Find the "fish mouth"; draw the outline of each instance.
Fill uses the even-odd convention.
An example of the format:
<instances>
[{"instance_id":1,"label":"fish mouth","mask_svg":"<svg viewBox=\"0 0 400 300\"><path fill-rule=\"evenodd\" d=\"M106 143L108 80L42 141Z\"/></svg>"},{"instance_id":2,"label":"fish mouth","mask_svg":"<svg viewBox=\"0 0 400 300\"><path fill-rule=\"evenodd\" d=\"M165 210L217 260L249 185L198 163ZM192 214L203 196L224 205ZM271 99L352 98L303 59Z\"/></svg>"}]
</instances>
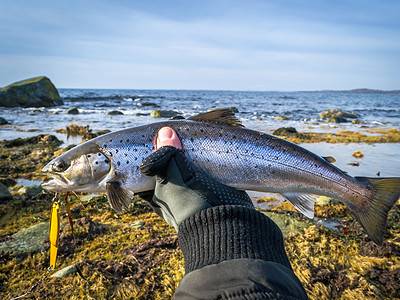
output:
<instances>
[{"instance_id":1,"label":"fish mouth","mask_svg":"<svg viewBox=\"0 0 400 300\"><path fill-rule=\"evenodd\" d=\"M58 173L53 171L49 171L45 174L51 178L47 181L42 183L41 185L45 190L52 191L60 191L67 190L70 182L60 173Z\"/></svg>"}]
</instances>

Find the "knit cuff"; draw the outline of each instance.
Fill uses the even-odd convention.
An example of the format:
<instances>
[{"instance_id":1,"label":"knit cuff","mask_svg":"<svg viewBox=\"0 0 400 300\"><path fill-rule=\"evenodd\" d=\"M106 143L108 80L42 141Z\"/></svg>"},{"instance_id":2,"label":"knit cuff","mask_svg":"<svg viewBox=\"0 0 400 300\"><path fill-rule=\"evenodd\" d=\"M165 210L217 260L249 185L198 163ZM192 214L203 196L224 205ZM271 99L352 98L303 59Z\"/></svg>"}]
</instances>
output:
<instances>
[{"instance_id":1,"label":"knit cuff","mask_svg":"<svg viewBox=\"0 0 400 300\"><path fill-rule=\"evenodd\" d=\"M283 238L281 231L275 223L263 214L253 209L240 206L230 206L217 206L202 210L194 215L189 217L180 224L178 233L179 239L179 245L183 252L185 261L185 269L187 273L211 264L216 264L226 260L243 258L260 259L279 263L291 269L291 267L284 249Z\"/></svg>"}]
</instances>

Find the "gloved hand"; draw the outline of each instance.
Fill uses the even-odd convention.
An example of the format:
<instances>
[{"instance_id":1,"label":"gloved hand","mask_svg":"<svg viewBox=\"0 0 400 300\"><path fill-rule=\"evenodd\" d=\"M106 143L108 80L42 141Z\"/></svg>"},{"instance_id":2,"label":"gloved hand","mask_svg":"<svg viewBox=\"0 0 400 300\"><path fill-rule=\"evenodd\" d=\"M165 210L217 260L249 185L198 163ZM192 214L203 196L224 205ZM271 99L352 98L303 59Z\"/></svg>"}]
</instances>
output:
<instances>
[{"instance_id":1,"label":"gloved hand","mask_svg":"<svg viewBox=\"0 0 400 300\"><path fill-rule=\"evenodd\" d=\"M173 131L168 133L167 136L175 135L176 142L173 138L170 142L164 143L161 141L160 133L164 130L173 130L170 128L164 128L159 131L159 137L157 140L156 151L154 152L142 162L140 169L143 174L156 177L156 184L153 198L150 202L156 212L164 218L170 225L174 226L177 230L180 223L190 216L204 209L215 206L224 205L240 205L251 208L254 207L249 196L244 191L240 191L220 183L204 172L196 167L187 160L182 150L175 147L180 147L179 139Z\"/></svg>"}]
</instances>

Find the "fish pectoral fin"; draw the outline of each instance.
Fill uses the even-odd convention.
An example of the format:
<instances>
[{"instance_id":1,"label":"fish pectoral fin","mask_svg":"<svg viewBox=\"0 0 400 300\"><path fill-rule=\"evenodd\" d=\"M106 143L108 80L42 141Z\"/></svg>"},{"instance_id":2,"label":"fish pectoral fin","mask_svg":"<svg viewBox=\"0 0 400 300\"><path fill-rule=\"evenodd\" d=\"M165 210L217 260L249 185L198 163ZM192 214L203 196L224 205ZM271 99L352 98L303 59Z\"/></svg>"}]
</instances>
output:
<instances>
[{"instance_id":1,"label":"fish pectoral fin","mask_svg":"<svg viewBox=\"0 0 400 300\"><path fill-rule=\"evenodd\" d=\"M322 156L323 159L330 163L335 163L336 161L336 159L334 157L330 156Z\"/></svg>"},{"instance_id":2,"label":"fish pectoral fin","mask_svg":"<svg viewBox=\"0 0 400 300\"><path fill-rule=\"evenodd\" d=\"M230 107L232 108L222 108L216 109L203 113L198 114L190 117L187 119L195 121L222 124L235 127L243 127L242 123L241 122L235 115L235 108Z\"/></svg>"},{"instance_id":3,"label":"fish pectoral fin","mask_svg":"<svg viewBox=\"0 0 400 300\"><path fill-rule=\"evenodd\" d=\"M289 192L291 193L284 193L283 196L289 200L302 214L311 219L314 218L314 206L315 202L319 195L300 193L293 193Z\"/></svg>"},{"instance_id":4,"label":"fish pectoral fin","mask_svg":"<svg viewBox=\"0 0 400 300\"><path fill-rule=\"evenodd\" d=\"M125 208L126 210L131 202L131 201L133 194L133 193L121 187L121 183L118 181L108 181L106 184L106 191L108 200L111 207L117 212L122 212Z\"/></svg>"}]
</instances>

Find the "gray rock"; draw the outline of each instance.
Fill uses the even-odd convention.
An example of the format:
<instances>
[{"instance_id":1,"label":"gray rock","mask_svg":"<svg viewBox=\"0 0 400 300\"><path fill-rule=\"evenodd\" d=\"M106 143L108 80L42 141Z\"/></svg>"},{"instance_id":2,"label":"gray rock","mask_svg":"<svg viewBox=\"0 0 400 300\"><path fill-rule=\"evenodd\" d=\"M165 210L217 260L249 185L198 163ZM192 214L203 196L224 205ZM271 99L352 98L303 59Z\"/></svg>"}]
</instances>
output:
<instances>
[{"instance_id":1,"label":"gray rock","mask_svg":"<svg viewBox=\"0 0 400 300\"><path fill-rule=\"evenodd\" d=\"M175 111L171 110L153 110L152 112L151 110L150 116L156 118L168 118L175 117L175 116L179 115L179 113Z\"/></svg>"},{"instance_id":2,"label":"gray rock","mask_svg":"<svg viewBox=\"0 0 400 300\"><path fill-rule=\"evenodd\" d=\"M48 248L48 244L49 222L42 222L25 229L22 229L3 242L0 243L0 253L6 253L17 256L22 255L34 253L39 251L43 251Z\"/></svg>"},{"instance_id":3,"label":"gray rock","mask_svg":"<svg viewBox=\"0 0 400 300\"><path fill-rule=\"evenodd\" d=\"M108 112L108 115L124 115L123 112L117 110L113 110L113 111Z\"/></svg>"},{"instance_id":4,"label":"gray rock","mask_svg":"<svg viewBox=\"0 0 400 300\"><path fill-rule=\"evenodd\" d=\"M6 125L10 123L5 119L1 117L0 118L0 125Z\"/></svg>"},{"instance_id":5,"label":"gray rock","mask_svg":"<svg viewBox=\"0 0 400 300\"><path fill-rule=\"evenodd\" d=\"M77 269L75 264L68 266L56 272L49 277L54 278L62 278L69 275L73 274L77 272Z\"/></svg>"},{"instance_id":6,"label":"gray rock","mask_svg":"<svg viewBox=\"0 0 400 300\"><path fill-rule=\"evenodd\" d=\"M57 90L53 83L45 76L40 76L13 83L0 89L0 106L7 107L50 107L63 104L63 103Z\"/></svg>"},{"instance_id":7,"label":"gray rock","mask_svg":"<svg viewBox=\"0 0 400 300\"><path fill-rule=\"evenodd\" d=\"M3 201L12 199L12 196L9 191L7 187L1 183L0 184L0 201Z\"/></svg>"},{"instance_id":8,"label":"gray rock","mask_svg":"<svg viewBox=\"0 0 400 300\"><path fill-rule=\"evenodd\" d=\"M69 114L76 115L80 113L78 108L74 107L72 108L71 108L67 110L67 114Z\"/></svg>"}]
</instances>

